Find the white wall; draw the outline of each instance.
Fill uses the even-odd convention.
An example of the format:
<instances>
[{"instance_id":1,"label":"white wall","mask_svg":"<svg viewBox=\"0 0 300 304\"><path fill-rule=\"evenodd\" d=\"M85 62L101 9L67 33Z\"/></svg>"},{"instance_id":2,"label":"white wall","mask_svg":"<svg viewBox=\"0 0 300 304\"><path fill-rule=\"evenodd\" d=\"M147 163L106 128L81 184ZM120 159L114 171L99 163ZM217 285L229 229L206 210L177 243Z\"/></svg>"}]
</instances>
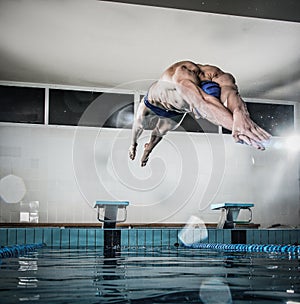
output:
<instances>
[{"instance_id":1,"label":"white wall","mask_svg":"<svg viewBox=\"0 0 300 304\"><path fill-rule=\"evenodd\" d=\"M233 143L231 136L214 134L210 135L174 132L167 135L154 152L146 168L141 168L139 164L143 145L149 133L142 136L136 161L128 160L128 151L131 130L86 128L9 124L1 124L0 129L0 179L9 174L14 174L23 178L27 189L23 202L40 201L39 222L50 222L90 223L97 222L94 204L96 200L130 200L128 211L128 222L136 223L171 222L186 222L191 215L197 215L207 222L218 222L219 212L210 210L210 203L230 201L255 202L253 221L265 227L277 223L293 225L299 225L299 155L290 153L282 149L274 149L284 140L275 138L271 148L262 152L249 147ZM0 200L0 222L15 222L19 220L20 204L8 204Z\"/></svg>"}]
</instances>

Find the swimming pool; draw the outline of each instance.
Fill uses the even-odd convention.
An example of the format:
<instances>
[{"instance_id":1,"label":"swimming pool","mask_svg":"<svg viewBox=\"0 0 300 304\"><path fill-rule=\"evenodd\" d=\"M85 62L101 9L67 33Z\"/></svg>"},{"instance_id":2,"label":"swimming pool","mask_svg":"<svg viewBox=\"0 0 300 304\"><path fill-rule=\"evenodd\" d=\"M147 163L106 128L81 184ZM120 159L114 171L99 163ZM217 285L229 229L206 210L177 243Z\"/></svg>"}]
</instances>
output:
<instances>
[{"instance_id":1,"label":"swimming pool","mask_svg":"<svg viewBox=\"0 0 300 304\"><path fill-rule=\"evenodd\" d=\"M159 303L209 303L213 304L226 303L300 303L300 283L299 258L297 254L285 253L246 253L211 251L171 246L167 248L144 247L128 248L124 247L121 252L117 252L110 255L104 255L103 248L91 248L87 249L73 248L43 248L16 258L1 259L0 272L0 300L1 304L22 302L31 303Z\"/></svg>"}]
</instances>

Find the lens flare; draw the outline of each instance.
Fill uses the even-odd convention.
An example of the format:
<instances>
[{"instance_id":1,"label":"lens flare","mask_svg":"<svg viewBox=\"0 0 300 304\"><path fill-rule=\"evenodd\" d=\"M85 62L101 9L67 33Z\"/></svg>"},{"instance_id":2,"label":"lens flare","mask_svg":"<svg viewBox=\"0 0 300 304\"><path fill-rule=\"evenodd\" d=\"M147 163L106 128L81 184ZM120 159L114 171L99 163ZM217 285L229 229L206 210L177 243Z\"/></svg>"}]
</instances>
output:
<instances>
[{"instance_id":1,"label":"lens flare","mask_svg":"<svg viewBox=\"0 0 300 304\"><path fill-rule=\"evenodd\" d=\"M206 304L231 304L232 302L232 298L231 294L230 289L227 284L223 282L221 278L212 278L207 280L206 280L201 284L200 289L199 296L202 302Z\"/></svg>"},{"instance_id":2,"label":"lens flare","mask_svg":"<svg viewBox=\"0 0 300 304\"><path fill-rule=\"evenodd\" d=\"M183 229L179 232L178 237L181 242L186 246L191 245L195 243L198 243L207 239L208 235L208 233L206 227L204 223L201 219L196 216L192 215L187 222L187 223Z\"/></svg>"},{"instance_id":3,"label":"lens flare","mask_svg":"<svg viewBox=\"0 0 300 304\"><path fill-rule=\"evenodd\" d=\"M0 182L0 195L5 203L18 203L23 199L26 194L26 187L24 181L21 177L11 174L9 174L1 179Z\"/></svg>"},{"instance_id":4,"label":"lens flare","mask_svg":"<svg viewBox=\"0 0 300 304\"><path fill-rule=\"evenodd\" d=\"M291 151L300 151L300 136L298 135L291 135L293 136L289 136L286 140L285 145L286 143L286 148Z\"/></svg>"}]
</instances>

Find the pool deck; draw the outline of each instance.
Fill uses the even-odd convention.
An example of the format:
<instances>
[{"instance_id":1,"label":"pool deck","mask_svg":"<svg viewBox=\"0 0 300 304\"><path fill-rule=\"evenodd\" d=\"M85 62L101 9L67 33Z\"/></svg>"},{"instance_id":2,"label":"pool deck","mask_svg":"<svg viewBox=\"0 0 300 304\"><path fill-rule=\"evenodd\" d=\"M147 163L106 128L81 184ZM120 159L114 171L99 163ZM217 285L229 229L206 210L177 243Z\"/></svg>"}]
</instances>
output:
<instances>
[{"instance_id":1,"label":"pool deck","mask_svg":"<svg viewBox=\"0 0 300 304\"><path fill-rule=\"evenodd\" d=\"M71 228L101 228L102 224L98 222L96 223L37 223L20 222L16 223L0 223L0 228L22 228L45 227L50 227ZM127 229L136 228L184 228L186 225L186 223L116 223L117 228L129 228ZM246 225L244 224L238 224L236 228L251 228L256 229L260 227L260 224L250 223ZM206 228L217 228L218 223L205 223Z\"/></svg>"}]
</instances>

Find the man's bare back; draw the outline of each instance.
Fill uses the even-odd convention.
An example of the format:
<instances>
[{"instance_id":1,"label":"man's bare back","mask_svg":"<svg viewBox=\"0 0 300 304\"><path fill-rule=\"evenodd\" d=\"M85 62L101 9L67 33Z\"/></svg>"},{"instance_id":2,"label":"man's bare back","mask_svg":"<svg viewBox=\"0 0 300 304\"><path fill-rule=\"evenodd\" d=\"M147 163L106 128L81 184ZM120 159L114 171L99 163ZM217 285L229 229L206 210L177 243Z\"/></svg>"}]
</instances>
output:
<instances>
[{"instance_id":1,"label":"man's bare back","mask_svg":"<svg viewBox=\"0 0 300 304\"><path fill-rule=\"evenodd\" d=\"M237 86L236 86L234 77L231 74L223 72L221 69L215 66L198 64L198 65L200 69L200 73L198 74L200 81L213 81L217 83L222 87L225 86L229 86L236 90L237 90Z\"/></svg>"},{"instance_id":2,"label":"man's bare back","mask_svg":"<svg viewBox=\"0 0 300 304\"><path fill-rule=\"evenodd\" d=\"M271 136L258 126L251 120L245 105L238 92L238 88L232 75L224 72L216 66L198 64L188 61L182 61L174 64L167 69L162 75L159 80L152 85L140 104L133 128L132 144L129 151L130 158L134 159L136 154L137 140L146 126L149 120L157 119L156 125L152 132L150 141L145 146L144 153L142 159L142 166L146 165L150 154L153 149L167 132L178 127L182 120L185 113L192 113L196 119L202 117L217 125L220 125L227 129L232 130L232 134L236 142L243 142L253 146L258 149L264 150L263 142ZM205 82L213 86L218 95L203 90Z\"/></svg>"},{"instance_id":3,"label":"man's bare back","mask_svg":"<svg viewBox=\"0 0 300 304\"><path fill-rule=\"evenodd\" d=\"M201 94L203 99L210 101L213 99L200 89L199 88L201 82L208 81L212 81L218 84L222 89L238 91L234 78L231 74L223 72L222 70L215 66L209 65L196 64L189 61L183 61L174 64L165 71L157 82L156 82L149 88L148 97L150 102L159 107L170 110L175 110L179 112L191 112L198 118L201 116L194 108L190 100L184 99L179 88L181 83L188 81L192 82L196 86L198 86L196 94ZM223 105L226 101L226 95L222 94L220 98Z\"/></svg>"}]
</instances>

